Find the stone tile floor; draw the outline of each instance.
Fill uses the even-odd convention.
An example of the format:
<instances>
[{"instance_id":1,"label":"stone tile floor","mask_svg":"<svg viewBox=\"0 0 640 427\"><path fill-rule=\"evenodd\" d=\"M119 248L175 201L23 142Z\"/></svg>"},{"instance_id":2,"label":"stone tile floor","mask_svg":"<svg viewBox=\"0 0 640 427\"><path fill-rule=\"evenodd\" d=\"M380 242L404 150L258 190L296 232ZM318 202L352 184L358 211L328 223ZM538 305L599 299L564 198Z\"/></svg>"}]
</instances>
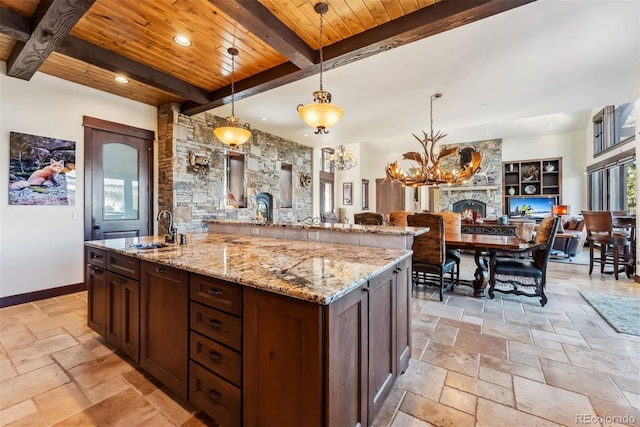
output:
<instances>
[{"instance_id":1,"label":"stone tile floor","mask_svg":"<svg viewBox=\"0 0 640 427\"><path fill-rule=\"evenodd\" d=\"M374 424L378 426L482 426L635 425L640 424L640 337L618 334L578 294L582 289L640 297L640 285L627 278L615 281L612 276L595 273L589 278L586 266L567 263L550 263L547 287L549 302L543 309L537 299L497 294L495 300L468 297L471 288L461 287L445 294L445 302L439 302L434 288L417 291L413 300L413 356L408 371L400 377ZM86 326L86 291L73 294L0 309L0 426L88 426L97 425L194 426L211 425L212 421L189 405L179 401L159 384L116 353ZM472 260L466 259L463 271L470 268Z\"/></svg>"}]
</instances>

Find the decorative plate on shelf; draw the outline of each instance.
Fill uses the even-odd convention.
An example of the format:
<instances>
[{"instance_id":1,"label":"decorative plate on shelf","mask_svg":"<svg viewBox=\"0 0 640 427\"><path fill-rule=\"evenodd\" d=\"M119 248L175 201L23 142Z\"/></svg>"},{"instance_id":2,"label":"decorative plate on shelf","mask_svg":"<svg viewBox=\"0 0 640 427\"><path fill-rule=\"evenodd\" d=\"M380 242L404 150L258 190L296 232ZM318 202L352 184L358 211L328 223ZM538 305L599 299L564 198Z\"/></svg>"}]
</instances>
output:
<instances>
[{"instance_id":1,"label":"decorative plate on shelf","mask_svg":"<svg viewBox=\"0 0 640 427\"><path fill-rule=\"evenodd\" d=\"M536 191L536 187L533 185L526 185L528 186L524 187L524 191L525 193L530 195L535 193Z\"/></svg>"}]
</instances>

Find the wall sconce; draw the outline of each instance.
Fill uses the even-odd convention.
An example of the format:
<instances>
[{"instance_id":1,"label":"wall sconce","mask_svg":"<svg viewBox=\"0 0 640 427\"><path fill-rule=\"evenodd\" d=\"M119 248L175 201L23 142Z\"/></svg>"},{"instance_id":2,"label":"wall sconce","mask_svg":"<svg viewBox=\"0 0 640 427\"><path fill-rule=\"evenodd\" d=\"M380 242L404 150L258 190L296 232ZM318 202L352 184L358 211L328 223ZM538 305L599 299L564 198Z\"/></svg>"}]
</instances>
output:
<instances>
[{"instance_id":1,"label":"wall sconce","mask_svg":"<svg viewBox=\"0 0 640 427\"><path fill-rule=\"evenodd\" d=\"M201 155L196 155L191 149L188 153L189 165L188 170L194 173L202 174L208 171L210 166L210 162L208 157Z\"/></svg>"},{"instance_id":2,"label":"wall sconce","mask_svg":"<svg viewBox=\"0 0 640 427\"><path fill-rule=\"evenodd\" d=\"M312 179L311 174L302 172L301 171L299 180L302 187L307 187L311 186L312 182Z\"/></svg>"}]
</instances>

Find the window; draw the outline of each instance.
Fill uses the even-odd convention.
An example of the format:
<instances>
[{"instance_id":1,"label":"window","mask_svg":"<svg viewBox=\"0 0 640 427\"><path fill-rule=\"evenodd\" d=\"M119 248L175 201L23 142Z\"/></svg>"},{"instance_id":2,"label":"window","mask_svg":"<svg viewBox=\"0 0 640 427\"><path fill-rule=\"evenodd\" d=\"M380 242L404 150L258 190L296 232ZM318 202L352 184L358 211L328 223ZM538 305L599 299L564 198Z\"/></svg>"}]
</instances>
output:
<instances>
[{"instance_id":1,"label":"window","mask_svg":"<svg viewBox=\"0 0 640 427\"><path fill-rule=\"evenodd\" d=\"M280 173L280 204L282 208L289 208L293 207L292 200L292 191L293 183L292 176L293 176L291 164L282 163Z\"/></svg>"},{"instance_id":2,"label":"window","mask_svg":"<svg viewBox=\"0 0 640 427\"><path fill-rule=\"evenodd\" d=\"M636 206L636 162L633 149L594 165L588 168L588 205L590 210L634 210Z\"/></svg>"},{"instance_id":3,"label":"window","mask_svg":"<svg viewBox=\"0 0 640 427\"><path fill-rule=\"evenodd\" d=\"M369 180L367 179L362 179L362 210L368 210L369 208Z\"/></svg>"},{"instance_id":4,"label":"window","mask_svg":"<svg viewBox=\"0 0 640 427\"><path fill-rule=\"evenodd\" d=\"M619 144L627 142L635 138L635 110L634 103L624 103L605 107L593 117L594 152L594 156L598 155Z\"/></svg>"},{"instance_id":5,"label":"window","mask_svg":"<svg viewBox=\"0 0 640 427\"><path fill-rule=\"evenodd\" d=\"M321 151L322 170L323 172L334 173L334 167L333 163L330 159L330 155L334 154L334 149L330 148L323 148Z\"/></svg>"},{"instance_id":6,"label":"window","mask_svg":"<svg viewBox=\"0 0 640 427\"><path fill-rule=\"evenodd\" d=\"M240 153L228 152L224 159L225 159L225 185L227 196L224 204L236 207L246 207L246 200L244 192L244 155Z\"/></svg>"}]
</instances>

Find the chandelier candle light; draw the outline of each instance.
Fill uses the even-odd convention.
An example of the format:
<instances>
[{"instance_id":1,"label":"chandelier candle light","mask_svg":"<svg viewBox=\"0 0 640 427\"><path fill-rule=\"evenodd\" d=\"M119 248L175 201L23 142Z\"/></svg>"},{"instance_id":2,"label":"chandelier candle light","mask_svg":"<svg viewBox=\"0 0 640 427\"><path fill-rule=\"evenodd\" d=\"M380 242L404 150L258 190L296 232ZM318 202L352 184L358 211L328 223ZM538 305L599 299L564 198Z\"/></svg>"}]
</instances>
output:
<instances>
[{"instance_id":1,"label":"chandelier candle light","mask_svg":"<svg viewBox=\"0 0 640 427\"><path fill-rule=\"evenodd\" d=\"M323 90L323 42L322 38L323 18L323 14L328 11L328 4L320 2L315 5L314 9L320 16L320 34L319 41L320 71L320 90L313 92L314 99L314 103L305 105L299 104L297 109L303 121L310 126L316 129L315 134L328 133L327 128L335 125L341 118L343 114L343 109L338 106L331 103L331 93Z\"/></svg>"},{"instance_id":2,"label":"chandelier candle light","mask_svg":"<svg viewBox=\"0 0 640 427\"><path fill-rule=\"evenodd\" d=\"M329 160L333 162L335 169L342 171L350 169L357 166L357 161L354 156L344 145L340 145L335 152L329 156Z\"/></svg>"},{"instance_id":3,"label":"chandelier candle light","mask_svg":"<svg viewBox=\"0 0 640 427\"><path fill-rule=\"evenodd\" d=\"M419 165L411 167L408 175L398 166L397 161L386 165L386 174L388 179L396 181L405 186L419 186L444 184L457 185L467 183L481 169L482 155L471 146L460 148L455 147L440 150L436 155L435 149L438 142L447 135L439 132L434 133L433 126L433 100L443 97L441 93L435 93L430 100L430 135L423 131L423 138L413 135L420 143L424 151L423 155L417 152L408 152L403 154L403 159L415 161ZM440 160L444 157L455 154L459 156L459 170L453 169L449 170L440 165Z\"/></svg>"},{"instance_id":4,"label":"chandelier candle light","mask_svg":"<svg viewBox=\"0 0 640 427\"><path fill-rule=\"evenodd\" d=\"M218 127L214 129L214 134L219 140L235 149L239 146L247 141L251 136L251 132L249 124L240 125L238 119L235 115L234 106L235 78L235 58L240 52L233 46L226 51L231 55L232 61L232 74L231 97L231 116L226 118L226 126Z\"/></svg>"}]
</instances>

